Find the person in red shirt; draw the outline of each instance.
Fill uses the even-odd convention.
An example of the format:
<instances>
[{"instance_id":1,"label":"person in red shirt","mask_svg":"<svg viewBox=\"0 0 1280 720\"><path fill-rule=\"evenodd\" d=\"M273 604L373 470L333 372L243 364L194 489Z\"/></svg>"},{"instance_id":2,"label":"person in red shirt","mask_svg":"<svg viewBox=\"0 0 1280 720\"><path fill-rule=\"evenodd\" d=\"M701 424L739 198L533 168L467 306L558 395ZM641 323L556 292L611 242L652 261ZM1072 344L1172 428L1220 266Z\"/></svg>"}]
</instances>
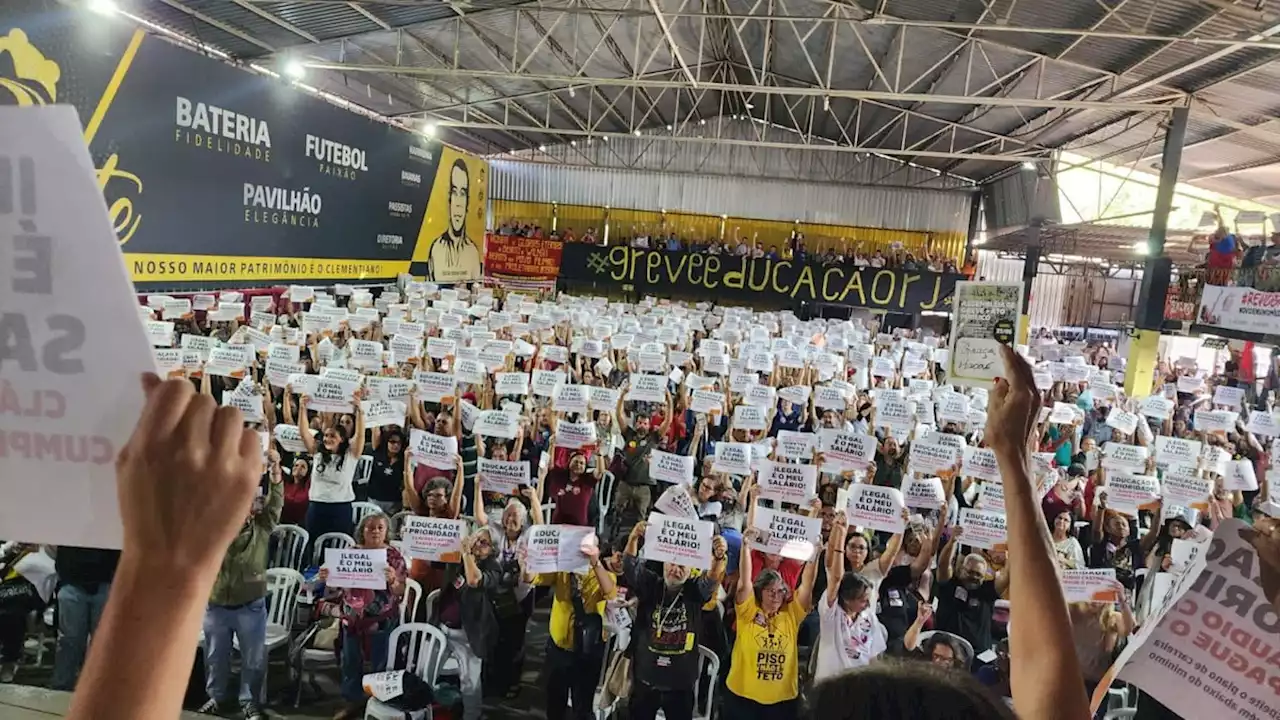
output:
<instances>
[{"instance_id":1,"label":"person in red shirt","mask_svg":"<svg viewBox=\"0 0 1280 720\"><path fill-rule=\"evenodd\" d=\"M304 525L309 498L311 468L307 458L300 455L293 462L290 476L286 480L283 490L284 494L280 520L280 524Z\"/></svg>"},{"instance_id":2,"label":"person in red shirt","mask_svg":"<svg viewBox=\"0 0 1280 720\"><path fill-rule=\"evenodd\" d=\"M543 497L544 486L548 503L554 503L555 507L549 522L555 524L590 526L589 511L596 486L604 473L603 461L599 453L595 454L596 460L594 468L588 471L588 457L582 450L575 450L570 455L566 466L545 470L540 474L538 496Z\"/></svg>"}]
</instances>

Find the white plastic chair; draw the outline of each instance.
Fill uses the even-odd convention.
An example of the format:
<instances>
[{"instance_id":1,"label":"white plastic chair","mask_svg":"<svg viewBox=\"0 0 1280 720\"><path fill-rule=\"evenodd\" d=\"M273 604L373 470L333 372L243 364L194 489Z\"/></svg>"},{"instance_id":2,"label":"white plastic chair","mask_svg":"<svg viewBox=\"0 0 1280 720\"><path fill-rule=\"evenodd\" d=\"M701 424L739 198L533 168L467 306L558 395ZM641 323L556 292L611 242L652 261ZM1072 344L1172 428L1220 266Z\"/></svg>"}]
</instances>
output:
<instances>
[{"instance_id":1,"label":"white plastic chair","mask_svg":"<svg viewBox=\"0 0 1280 720\"><path fill-rule=\"evenodd\" d=\"M720 658L706 646L699 645L697 649L699 654L698 681L695 686L694 720L709 720L713 717L714 703L718 686L720 667ZM702 679L704 675L709 678L709 682L704 693L702 687Z\"/></svg>"},{"instance_id":2,"label":"white plastic chair","mask_svg":"<svg viewBox=\"0 0 1280 720\"><path fill-rule=\"evenodd\" d=\"M408 623L400 626L393 631L389 639L388 650L387 670L403 670L416 674L429 685L435 686L447 648L447 637L440 629L425 623ZM365 710L364 720L404 720L405 712L391 707L375 699L370 699ZM408 713L413 718L432 718L432 712L430 707ZM402 642L406 645L403 656L399 651ZM405 662L398 662L402 656Z\"/></svg>"},{"instance_id":3,"label":"white plastic chair","mask_svg":"<svg viewBox=\"0 0 1280 720\"><path fill-rule=\"evenodd\" d=\"M294 569L277 567L268 569L266 573L268 592L268 613L266 635L266 644L268 652L287 644L291 636L298 600L299 591L305 580L300 572Z\"/></svg>"},{"instance_id":4,"label":"white plastic chair","mask_svg":"<svg viewBox=\"0 0 1280 720\"><path fill-rule=\"evenodd\" d=\"M353 479L353 485L363 485L369 482L372 474L373 466L373 457L370 455L363 455L358 459Z\"/></svg>"},{"instance_id":5,"label":"white plastic chair","mask_svg":"<svg viewBox=\"0 0 1280 720\"><path fill-rule=\"evenodd\" d=\"M1136 717L1137 709L1135 708L1120 708L1108 712L1103 716L1103 720L1131 720Z\"/></svg>"},{"instance_id":6,"label":"white plastic chair","mask_svg":"<svg viewBox=\"0 0 1280 720\"><path fill-rule=\"evenodd\" d=\"M604 476L597 488L596 495L598 505L597 534L603 537L605 533L605 523L608 510L612 505L615 483L615 476L610 471L605 471Z\"/></svg>"},{"instance_id":7,"label":"white plastic chair","mask_svg":"<svg viewBox=\"0 0 1280 720\"><path fill-rule=\"evenodd\" d=\"M402 538L402 530L407 518L416 515L412 511L406 510L395 514L390 520L389 534L391 539L398 540Z\"/></svg>"},{"instance_id":8,"label":"white plastic chair","mask_svg":"<svg viewBox=\"0 0 1280 720\"><path fill-rule=\"evenodd\" d=\"M313 550L311 564L318 567L324 564L324 549L348 549L354 547L355 543L354 538L344 533L332 532L323 534L316 539Z\"/></svg>"},{"instance_id":9,"label":"white plastic chair","mask_svg":"<svg viewBox=\"0 0 1280 720\"><path fill-rule=\"evenodd\" d=\"M436 615L436 609L441 593L441 589L436 589L427 594L425 601L425 613L426 621L430 624L436 624L435 613Z\"/></svg>"},{"instance_id":10,"label":"white plastic chair","mask_svg":"<svg viewBox=\"0 0 1280 720\"><path fill-rule=\"evenodd\" d=\"M601 670L592 700L592 707L595 720L606 720L615 712L621 698L615 698L611 704L605 708L600 707L609 665L617 649L618 637L611 634L606 643ZM572 695L568 699L568 705L572 708Z\"/></svg>"},{"instance_id":11,"label":"white plastic chair","mask_svg":"<svg viewBox=\"0 0 1280 720\"><path fill-rule=\"evenodd\" d=\"M415 621L420 606L424 600L423 590L419 582L409 578L405 579L405 591L400 606L400 625Z\"/></svg>"},{"instance_id":12,"label":"white plastic chair","mask_svg":"<svg viewBox=\"0 0 1280 720\"><path fill-rule=\"evenodd\" d=\"M355 502L352 504L353 522L354 526L358 527L360 523L364 518L374 514L382 513L382 509L377 504L370 502Z\"/></svg>"},{"instance_id":13,"label":"white plastic chair","mask_svg":"<svg viewBox=\"0 0 1280 720\"><path fill-rule=\"evenodd\" d=\"M694 687L694 701L693 720L711 720L718 680L720 660L716 654L703 645L699 645L697 649L699 655L698 672ZM703 686L703 677L708 677L710 681L704 693ZM655 717L665 719L665 715L660 709Z\"/></svg>"},{"instance_id":14,"label":"white plastic chair","mask_svg":"<svg viewBox=\"0 0 1280 720\"><path fill-rule=\"evenodd\" d=\"M302 527L290 524L278 525L271 533L276 544L269 561L269 568L287 568L302 571L305 550L309 540L309 533Z\"/></svg>"},{"instance_id":15,"label":"white plastic chair","mask_svg":"<svg viewBox=\"0 0 1280 720\"><path fill-rule=\"evenodd\" d=\"M542 504L542 512L543 522L546 524L551 524L553 515L556 507L556 502L550 502Z\"/></svg>"}]
</instances>

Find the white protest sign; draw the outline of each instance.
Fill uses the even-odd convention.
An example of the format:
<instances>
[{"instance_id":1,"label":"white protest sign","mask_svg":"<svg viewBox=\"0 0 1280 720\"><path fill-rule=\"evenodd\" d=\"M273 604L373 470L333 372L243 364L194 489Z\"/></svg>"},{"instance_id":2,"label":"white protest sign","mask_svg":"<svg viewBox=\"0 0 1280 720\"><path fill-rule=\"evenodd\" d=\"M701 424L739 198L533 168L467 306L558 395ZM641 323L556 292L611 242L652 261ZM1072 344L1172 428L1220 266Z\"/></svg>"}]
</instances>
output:
<instances>
[{"instance_id":1,"label":"white protest sign","mask_svg":"<svg viewBox=\"0 0 1280 720\"><path fill-rule=\"evenodd\" d=\"M1069 404L1060 402L1055 402L1052 410L1048 418L1048 422L1052 424L1064 424L1068 425L1074 423L1076 419L1075 407Z\"/></svg>"},{"instance_id":2,"label":"white protest sign","mask_svg":"<svg viewBox=\"0 0 1280 720\"><path fill-rule=\"evenodd\" d=\"M960 543L984 549L991 549L1006 542L1007 537L1006 518L1003 512L997 512L965 508L960 511L959 526L964 529Z\"/></svg>"},{"instance_id":3,"label":"white protest sign","mask_svg":"<svg viewBox=\"0 0 1280 720\"><path fill-rule=\"evenodd\" d=\"M980 493L976 505L984 510L1004 513L1006 509L1005 507L1004 490L1002 479L984 481L980 487Z\"/></svg>"},{"instance_id":4,"label":"white protest sign","mask_svg":"<svg viewBox=\"0 0 1280 720\"><path fill-rule=\"evenodd\" d=\"M1172 412L1174 405L1173 401L1160 395L1150 395L1143 399L1139 405L1140 414L1160 420L1164 420L1169 418Z\"/></svg>"},{"instance_id":5,"label":"white protest sign","mask_svg":"<svg viewBox=\"0 0 1280 720\"><path fill-rule=\"evenodd\" d=\"M1223 477L1223 488L1226 490L1255 491L1259 488L1253 462L1247 459L1229 461L1226 472Z\"/></svg>"},{"instance_id":6,"label":"white protest sign","mask_svg":"<svg viewBox=\"0 0 1280 720\"><path fill-rule=\"evenodd\" d=\"M532 525L529 530L526 566L528 572L535 574L562 572L585 572L589 567L589 561L582 551L584 543L595 543L595 535L592 528L566 525Z\"/></svg>"},{"instance_id":7,"label":"white protest sign","mask_svg":"<svg viewBox=\"0 0 1280 720\"><path fill-rule=\"evenodd\" d=\"M593 386L590 387L589 408L595 410L604 410L611 413L615 412L620 396L620 392L618 389Z\"/></svg>"},{"instance_id":8,"label":"white protest sign","mask_svg":"<svg viewBox=\"0 0 1280 720\"><path fill-rule=\"evenodd\" d=\"M758 480L761 498L796 504L805 504L816 495L816 485L818 470L817 465L778 462L763 460L758 462Z\"/></svg>"},{"instance_id":9,"label":"white protest sign","mask_svg":"<svg viewBox=\"0 0 1280 720\"><path fill-rule=\"evenodd\" d=\"M1203 377L1182 375L1177 378L1177 392L1190 394L1195 393L1203 387L1204 383Z\"/></svg>"},{"instance_id":10,"label":"white protest sign","mask_svg":"<svg viewBox=\"0 0 1280 720\"><path fill-rule=\"evenodd\" d=\"M970 406L969 398L961 393L951 392L944 392L940 396L936 405L936 411L937 419L941 422L967 423L969 418Z\"/></svg>"},{"instance_id":11,"label":"white protest sign","mask_svg":"<svg viewBox=\"0 0 1280 720\"><path fill-rule=\"evenodd\" d=\"M805 405L808 401L810 393L810 387L806 385L799 385L784 388L778 391L777 395L780 399L785 400L795 405Z\"/></svg>"},{"instance_id":12,"label":"white protest sign","mask_svg":"<svg viewBox=\"0 0 1280 720\"><path fill-rule=\"evenodd\" d=\"M846 409L846 400L844 395L838 388L828 385L819 385L814 388L813 401L814 406L819 409L830 409L842 412Z\"/></svg>"},{"instance_id":13,"label":"white protest sign","mask_svg":"<svg viewBox=\"0 0 1280 720\"><path fill-rule=\"evenodd\" d=\"M711 545L715 530L713 523L699 520L677 517L652 512L647 520L643 553L645 560L670 563L708 571L711 566Z\"/></svg>"},{"instance_id":14,"label":"white protest sign","mask_svg":"<svg viewBox=\"0 0 1280 720\"><path fill-rule=\"evenodd\" d=\"M326 548L324 555L324 567L328 572L326 587L383 590L388 588L385 573L387 566L386 549L356 549Z\"/></svg>"},{"instance_id":15,"label":"white protest sign","mask_svg":"<svg viewBox=\"0 0 1280 720\"><path fill-rule=\"evenodd\" d=\"M1115 589L1116 576L1114 568L1105 569L1067 569L1060 572L1066 603L1112 603L1120 600Z\"/></svg>"},{"instance_id":16,"label":"white protest sign","mask_svg":"<svg viewBox=\"0 0 1280 720\"><path fill-rule=\"evenodd\" d=\"M1223 410L1213 410L1199 409L1194 414L1194 422L1196 431L1211 432L1220 432L1225 433L1234 432L1238 416L1238 412Z\"/></svg>"},{"instance_id":17,"label":"white protest sign","mask_svg":"<svg viewBox=\"0 0 1280 720\"><path fill-rule=\"evenodd\" d=\"M353 398L356 389L348 383L322 376L316 381L315 386L309 397L308 409L320 412L349 413L354 411Z\"/></svg>"},{"instance_id":18,"label":"white protest sign","mask_svg":"<svg viewBox=\"0 0 1280 720\"><path fill-rule=\"evenodd\" d=\"M912 443L909 452L909 458L911 466L916 471L930 473L949 471L953 470L960 461L961 453L956 447L937 441L938 434L933 434L924 439Z\"/></svg>"},{"instance_id":19,"label":"white protest sign","mask_svg":"<svg viewBox=\"0 0 1280 720\"><path fill-rule=\"evenodd\" d=\"M687 455L678 455L657 450L650 450L649 461L650 477L660 481L681 484L689 484L693 482L693 477L695 458Z\"/></svg>"},{"instance_id":20,"label":"white protest sign","mask_svg":"<svg viewBox=\"0 0 1280 720\"><path fill-rule=\"evenodd\" d=\"M410 432L410 442L409 451L412 456L427 466L437 469L446 470L452 470L456 468L457 460L457 438L453 436L441 436L414 428Z\"/></svg>"},{"instance_id":21,"label":"white protest sign","mask_svg":"<svg viewBox=\"0 0 1280 720\"><path fill-rule=\"evenodd\" d=\"M1215 388L1212 403L1215 405L1225 406L1231 409L1238 409L1242 407L1245 396L1245 390L1241 388L1220 385Z\"/></svg>"},{"instance_id":22,"label":"white protest sign","mask_svg":"<svg viewBox=\"0 0 1280 720\"><path fill-rule=\"evenodd\" d=\"M114 459L132 432L144 401L139 375L155 369L152 346L138 316L137 303L81 131L75 108L67 105L44 107L0 107L0 298L0 368L24 411L0 414L0 475L3 479L4 499L0 504L0 537L49 544L120 548L121 540ZM66 412L30 412L57 397Z\"/></svg>"},{"instance_id":23,"label":"white protest sign","mask_svg":"<svg viewBox=\"0 0 1280 720\"><path fill-rule=\"evenodd\" d=\"M514 495L520 492L520 488L529 485L529 460L491 460L487 458L480 458L476 463L476 474L479 478L481 491L503 495Z\"/></svg>"},{"instance_id":24,"label":"white protest sign","mask_svg":"<svg viewBox=\"0 0 1280 720\"><path fill-rule=\"evenodd\" d=\"M586 413L589 403L589 390L588 386L577 384L566 384L558 386L553 395L553 406L556 412L577 413Z\"/></svg>"},{"instance_id":25,"label":"white protest sign","mask_svg":"<svg viewBox=\"0 0 1280 720\"><path fill-rule=\"evenodd\" d=\"M364 416L364 424L366 428L389 426L404 426L406 416L406 407L404 403L396 401L374 400L361 401L361 406Z\"/></svg>"},{"instance_id":26,"label":"white protest sign","mask_svg":"<svg viewBox=\"0 0 1280 720\"><path fill-rule=\"evenodd\" d=\"M402 537L406 544L406 554L412 559L442 562L460 562L461 542L467 531L466 521L462 519L451 519L415 516L408 516L402 528Z\"/></svg>"},{"instance_id":27,"label":"white protest sign","mask_svg":"<svg viewBox=\"0 0 1280 720\"><path fill-rule=\"evenodd\" d=\"M1203 507L1208 500L1214 488L1214 480L1197 476L1192 474L1179 474L1171 471L1164 474L1161 487L1162 496L1166 504L1187 507Z\"/></svg>"},{"instance_id":28,"label":"white protest sign","mask_svg":"<svg viewBox=\"0 0 1280 720\"><path fill-rule=\"evenodd\" d=\"M245 422L260 423L265 421L262 399L261 395L246 395L234 392L224 392L222 398L222 405L235 407L241 411Z\"/></svg>"},{"instance_id":29,"label":"white protest sign","mask_svg":"<svg viewBox=\"0 0 1280 720\"><path fill-rule=\"evenodd\" d=\"M1106 488L1107 508L1130 515L1136 515L1140 506L1148 504L1159 498L1160 484L1157 476L1137 475L1119 472L1109 474Z\"/></svg>"},{"instance_id":30,"label":"white protest sign","mask_svg":"<svg viewBox=\"0 0 1280 720\"><path fill-rule=\"evenodd\" d=\"M571 422L561 419L556 425L556 446L565 448L576 449L595 445L597 441L597 429L594 422Z\"/></svg>"},{"instance_id":31,"label":"white protest sign","mask_svg":"<svg viewBox=\"0 0 1280 720\"><path fill-rule=\"evenodd\" d=\"M401 670L364 674L361 681L362 687L366 693L378 701L387 702L399 697L403 694L404 676L407 671Z\"/></svg>"},{"instance_id":32,"label":"white protest sign","mask_svg":"<svg viewBox=\"0 0 1280 720\"><path fill-rule=\"evenodd\" d=\"M752 544L753 548L764 552L798 560L807 561L814 553L816 543L821 543L821 519L768 509L757 504L754 513L755 528L760 532L760 537Z\"/></svg>"},{"instance_id":33,"label":"white protest sign","mask_svg":"<svg viewBox=\"0 0 1280 720\"><path fill-rule=\"evenodd\" d=\"M447 403L452 402L455 396L457 381L451 373L427 372L420 372L415 375L418 391L418 398L428 402L442 402Z\"/></svg>"},{"instance_id":34,"label":"white protest sign","mask_svg":"<svg viewBox=\"0 0 1280 720\"><path fill-rule=\"evenodd\" d=\"M1101 705L1113 680L1134 684L1181 718L1275 717L1280 710L1276 698L1279 683L1269 657L1259 658L1249 650L1275 636L1276 614L1262 594L1257 579L1262 567L1255 550L1240 536L1250 528L1237 519L1224 519L1209 542L1195 544L1186 570L1179 574L1164 598L1154 598L1146 620L1095 689L1093 707ZM1230 597L1238 603L1230 609L1222 603Z\"/></svg>"},{"instance_id":35,"label":"white protest sign","mask_svg":"<svg viewBox=\"0 0 1280 720\"><path fill-rule=\"evenodd\" d=\"M762 409L773 407L776 403L776 389L772 386L759 384L758 383L748 385L743 393L743 404Z\"/></svg>"},{"instance_id":36,"label":"white protest sign","mask_svg":"<svg viewBox=\"0 0 1280 720\"><path fill-rule=\"evenodd\" d=\"M733 475L748 475L751 471L752 450L750 443L716 442L712 471L727 473Z\"/></svg>"},{"instance_id":37,"label":"white protest sign","mask_svg":"<svg viewBox=\"0 0 1280 720\"><path fill-rule=\"evenodd\" d=\"M1176 438L1161 435L1155 437L1155 455L1158 466L1166 466L1176 464L1195 464L1200 456L1202 448L1202 443L1198 441Z\"/></svg>"},{"instance_id":38,"label":"white protest sign","mask_svg":"<svg viewBox=\"0 0 1280 720\"><path fill-rule=\"evenodd\" d=\"M482 410L475 422L473 432L478 435L489 437L497 437L505 439L514 439L518 431L519 419L501 410Z\"/></svg>"},{"instance_id":39,"label":"white protest sign","mask_svg":"<svg viewBox=\"0 0 1280 720\"><path fill-rule=\"evenodd\" d=\"M902 516L905 505L903 494L896 488L882 487L858 482L848 488L848 498L846 513L848 524L883 532L898 533L904 530L905 522Z\"/></svg>"},{"instance_id":40,"label":"white protest sign","mask_svg":"<svg viewBox=\"0 0 1280 720\"><path fill-rule=\"evenodd\" d=\"M1101 464L1104 469L1111 470L1132 471L1141 472L1145 467L1149 452L1145 446L1122 444L1108 441L1102 448L1104 456Z\"/></svg>"},{"instance_id":41,"label":"white protest sign","mask_svg":"<svg viewBox=\"0 0 1280 720\"><path fill-rule=\"evenodd\" d=\"M689 407L694 413L702 413L719 412L723 405L724 397L723 393L713 390L709 390L697 389L692 392L690 400Z\"/></svg>"},{"instance_id":42,"label":"white protest sign","mask_svg":"<svg viewBox=\"0 0 1280 720\"><path fill-rule=\"evenodd\" d=\"M695 519L699 518L698 510L690 493L689 485L677 484L666 489L654 504L654 510L667 515Z\"/></svg>"},{"instance_id":43,"label":"white protest sign","mask_svg":"<svg viewBox=\"0 0 1280 720\"><path fill-rule=\"evenodd\" d=\"M902 491L903 502L907 507L934 510L941 508L945 505L946 499L941 479L937 477L913 477L906 482Z\"/></svg>"},{"instance_id":44,"label":"white protest sign","mask_svg":"<svg viewBox=\"0 0 1280 720\"><path fill-rule=\"evenodd\" d=\"M732 424L735 429L758 431L766 430L767 425L765 408L744 404L738 404L734 409Z\"/></svg>"},{"instance_id":45,"label":"white protest sign","mask_svg":"<svg viewBox=\"0 0 1280 720\"><path fill-rule=\"evenodd\" d=\"M962 281L956 283L952 308L952 323L947 366L947 381L959 384L985 386L1006 372L999 348L1002 344L1011 346L1021 334L1023 322L1021 312L1023 293L1023 283L995 283Z\"/></svg>"},{"instance_id":46,"label":"white protest sign","mask_svg":"<svg viewBox=\"0 0 1280 720\"><path fill-rule=\"evenodd\" d=\"M512 372L508 373L499 373L495 374L494 388L495 394L499 396L521 396L529 394L529 375L521 372Z\"/></svg>"},{"instance_id":47,"label":"white protest sign","mask_svg":"<svg viewBox=\"0 0 1280 720\"><path fill-rule=\"evenodd\" d=\"M811 458L818 441L818 435L814 433L780 430L776 438L775 456L781 459L807 459Z\"/></svg>"},{"instance_id":48,"label":"white protest sign","mask_svg":"<svg viewBox=\"0 0 1280 720\"><path fill-rule=\"evenodd\" d=\"M883 426L895 430L909 431L914 428L915 422L913 407L914 403L894 398L886 398L879 402L876 409L875 418L877 426Z\"/></svg>"},{"instance_id":49,"label":"white protest sign","mask_svg":"<svg viewBox=\"0 0 1280 720\"><path fill-rule=\"evenodd\" d=\"M823 456L823 470L828 471L828 465L832 471L839 473L848 470L865 470L874 459L878 441L872 436L856 433L843 432L833 429L825 428L819 431L819 448Z\"/></svg>"},{"instance_id":50,"label":"white protest sign","mask_svg":"<svg viewBox=\"0 0 1280 720\"><path fill-rule=\"evenodd\" d=\"M994 480L1000 477L995 453L992 449L971 447L966 446L963 451L964 455L960 474L987 480Z\"/></svg>"},{"instance_id":51,"label":"white protest sign","mask_svg":"<svg viewBox=\"0 0 1280 720\"><path fill-rule=\"evenodd\" d=\"M273 427L273 436L283 450L290 453L306 453L306 448L302 441L299 428L295 425L278 424ZM311 434L315 435L316 431L313 430Z\"/></svg>"},{"instance_id":52,"label":"white protest sign","mask_svg":"<svg viewBox=\"0 0 1280 720\"><path fill-rule=\"evenodd\" d=\"M1109 413L1107 419L1106 424L1124 434L1132 434L1137 430L1137 426L1140 419L1136 414L1114 408Z\"/></svg>"},{"instance_id":53,"label":"white protest sign","mask_svg":"<svg viewBox=\"0 0 1280 720\"><path fill-rule=\"evenodd\" d=\"M184 375L183 351L175 348L156 348L152 349L157 373L162 378L179 377Z\"/></svg>"},{"instance_id":54,"label":"white protest sign","mask_svg":"<svg viewBox=\"0 0 1280 720\"><path fill-rule=\"evenodd\" d=\"M1266 412L1255 410L1250 414L1248 422L1246 426L1247 431L1259 436L1266 437L1280 437L1280 413L1274 412Z\"/></svg>"},{"instance_id":55,"label":"white protest sign","mask_svg":"<svg viewBox=\"0 0 1280 720\"><path fill-rule=\"evenodd\" d=\"M665 402L667 383L667 378L662 375L631 373L630 378L630 389L625 398L629 400L653 402Z\"/></svg>"},{"instance_id":56,"label":"white protest sign","mask_svg":"<svg viewBox=\"0 0 1280 720\"><path fill-rule=\"evenodd\" d=\"M208 375L235 378L245 378L247 365L244 352L235 347L216 347L211 349L205 367L205 371Z\"/></svg>"}]
</instances>

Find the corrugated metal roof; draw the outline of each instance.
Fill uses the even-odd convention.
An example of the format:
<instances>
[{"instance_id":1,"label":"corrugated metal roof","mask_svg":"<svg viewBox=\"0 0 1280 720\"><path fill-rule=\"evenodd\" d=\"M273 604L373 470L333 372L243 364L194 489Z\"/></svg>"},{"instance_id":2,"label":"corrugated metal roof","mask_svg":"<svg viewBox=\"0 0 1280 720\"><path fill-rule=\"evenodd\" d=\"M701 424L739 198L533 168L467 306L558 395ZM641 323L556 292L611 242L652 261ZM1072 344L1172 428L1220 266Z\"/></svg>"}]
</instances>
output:
<instances>
[{"instance_id":1,"label":"corrugated metal roof","mask_svg":"<svg viewBox=\"0 0 1280 720\"><path fill-rule=\"evenodd\" d=\"M761 14L770 6L777 18L766 35L764 24L668 15L667 21L674 43L690 64L721 63L730 82L752 83L747 63L760 67L766 51L777 84L825 84L828 41L834 37L837 51L831 74L832 87L955 95L1052 96L1098 100L1167 74L1160 84L1126 95L1125 100L1165 96L1178 91L1195 92L1202 106L1238 122L1257 125L1280 111L1280 69L1270 66L1280 50L1119 38L898 26L872 18L869 0L837 10L826 0L787 0L765 5L754 0L730 0L703 6L681 0L656 0L666 12ZM583 78L677 70L674 54L647 6L624 0L593 0L590 8L623 14L591 18L580 4L568 15L551 10L571 0L465 0L454 6L440 0L395 3L292 0L129 0L129 10L239 57L268 61L274 53L296 53L310 58L435 67L457 64L466 69L511 72L513 65L536 75L574 75L577 63L592 55ZM977 131L948 130L924 143L950 122L1125 163L1151 154L1143 139L1162 137L1162 115L1138 116L1126 111L988 107L948 103L864 102L858 122L848 126L848 138L895 146L903 140L933 151L953 151L990 139ZM638 92L607 86L551 100L547 85L516 79L385 76L329 72L308 81L383 112L429 111L466 102L480 103L471 110L524 125L529 114L567 129L601 116L606 98L622 97L598 127L607 131L627 130L647 109L646 93L658 103L644 125L660 127L687 113L693 92L655 89ZM1268 21L1199 0L992 0L890 0L887 15L912 21L1002 24L1012 27L1095 28L1099 31L1213 38L1243 38L1264 30ZM1186 176L1263 162L1280 153L1280 140L1258 139L1197 112L1187 133ZM1264 167L1205 180L1202 186L1236 196L1270 191L1271 174ZM465 134L475 146L504 147L565 140L556 134L479 130ZM813 132L844 141L843 124L855 102L836 98L828 111L814 112ZM927 158L918 163L975 178L985 178L1008 167L1007 163ZM743 112L739 93L704 93L697 113ZM780 97L755 102L775 123L793 122ZM836 23L787 22L783 16L842 18ZM797 105L796 120L807 129L809 101ZM531 60L527 54L540 42L540 27L554 30ZM1094 80L1105 80L1081 96L1068 92ZM996 85L993 80L1025 65L1025 71ZM899 122L897 108L919 113ZM968 36L978 41L956 52ZM613 42L599 43L606 27ZM384 29L404 28L412 37ZM508 105L499 98L521 97ZM639 109L632 118L632 95Z\"/></svg>"}]
</instances>

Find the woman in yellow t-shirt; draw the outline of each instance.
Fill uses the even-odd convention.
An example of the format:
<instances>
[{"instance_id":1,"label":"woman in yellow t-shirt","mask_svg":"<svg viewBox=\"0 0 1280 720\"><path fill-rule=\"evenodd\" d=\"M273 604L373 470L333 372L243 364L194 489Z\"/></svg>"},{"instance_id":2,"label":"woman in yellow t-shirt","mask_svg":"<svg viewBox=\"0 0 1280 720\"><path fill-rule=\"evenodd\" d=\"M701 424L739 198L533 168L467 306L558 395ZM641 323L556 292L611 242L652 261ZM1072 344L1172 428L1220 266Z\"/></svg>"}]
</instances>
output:
<instances>
[{"instance_id":1,"label":"woman in yellow t-shirt","mask_svg":"<svg viewBox=\"0 0 1280 720\"><path fill-rule=\"evenodd\" d=\"M812 592L817 566L813 561L806 564L799 587L792 596L780 573L766 568L752 581L751 555L747 546L759 535L756 529L748 528L744 533L735 603L737 632L727 684L729 692L724 701L724 717L759 720L792 720L798 716L798 632L800 624L812 607Z\"/></svg>"}]
</instances>

